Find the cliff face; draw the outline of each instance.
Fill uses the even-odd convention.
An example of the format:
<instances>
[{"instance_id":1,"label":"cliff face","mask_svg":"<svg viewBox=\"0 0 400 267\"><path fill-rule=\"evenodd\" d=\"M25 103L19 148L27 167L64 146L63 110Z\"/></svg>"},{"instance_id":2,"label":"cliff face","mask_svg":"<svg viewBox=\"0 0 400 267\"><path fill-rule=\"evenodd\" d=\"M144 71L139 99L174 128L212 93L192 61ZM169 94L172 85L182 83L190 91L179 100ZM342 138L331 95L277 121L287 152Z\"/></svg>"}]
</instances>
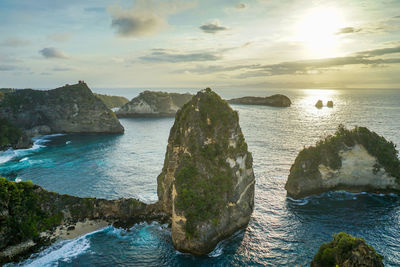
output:
<instances>
[{"instance_id":1,"label":"cliff face","mask_svg":"<svg viewBox=\"0 0 400 267\"><path fill-rule=\"evenodd\" d=\"M251 97L251 96L239 98L232 99L228 100L228 103L233 104L255 105L262 105L278 107L288 107L291 105L291 101L287 96L279 94L277 94L267 97Z\"/></svg>"},{"instance_id":2,"label":"cliff face","mask_svg":"<svg viewBox=\"0 0 400 267\"><path fill-rule=\"evenodd\" d=\"M331 136L317 143L316 147L309 147L300 152L290 170L290 173L285 187L289 196L297 198L332 190L344 190L352 192L400 192L400 164L394 144L363 127L358 127L350 131L340 127L335 136Z\"/></svg>"},{"instance_id":3,"label":"cliff face","mask_svg":"<svg viewBox=\"0 0 400 267\"><path fill-rule=\"evenodd\" d=\"M156 204L147 205L135 199L128 199L110 200L91 198L82 198L66 195L62 195L44 190L40 187L29 182L21 182L17 183L8 181L4 178L0 178L0 264L17 259L18 255L33 251L39 247L44 243L53 241L55 240L45 240L43 233L49 230L54 230L54 227L88 219L91 220L101 219L111 224L130 226L137 222L151 220L164 220L165 217ZM3 253L9 246L24 244L28 244L23 250L16 253Z\"/></svg>"},{"instance_id":4,"label":"cliff face","mask_svg":"<svg viewBox=\"0 0 400 267\"><path fill-rule=\"evenodd\" d=\"M0 151L3 150L7 150L5 149L12 148L17 149L27 147L31 144L31 140L18 128L14 126L11 122L4 118L0 118Z\"/></svg>"},{"instance_id":5,"label":"cliff face","mask_svg":"<svg viewBox=\"0 0 400 267\"><path fill-rule=\"evenodd\" d=\"M239 125L237 112L233 111L226 102L208 88L196 94L177 114L175 122L170 133L164 165L162 172L158 178L158 195L164 211L172 216L172 240L175 247L180 251L199 255L208 253L213 250L217 243L248 224L254 203L254 190L255 180L252 167L252 156L249 152Z\"/></svg>"},{"instance_id":6,"label":"cliff face","mask_svg":"<svg viewBox=\"0 0 400 267\"><path fill-rule=\"evenodd\" d=\"M30 136L53 133L123 133L124 129L112 111L106 107L104 103L94 95L84 82L74 85L66 86L51 90L46 91L26 89L5 93L0 99L0 117L6 118L16 126L24 130Z\"/></svg>"},{"instance_id":7,"label":"cliff face","mask_svg":"<svg viewBox=\"0 0 400 267\"><path fill-rule=\"evenodd\" d=\"M144 91L138 96L134 98L128 103L121 107L116 113L118 117L148 117L171 116L175 116L177 110L183 106L187 102L192 98L192 94L186 94L170 93L162 92Z\"/></svg>"},{"instance_id":8,"label":"cliff face","mask_svg":"<svg viewBox=\"0 0 400 267\"><path fill-rule=\"evenodd\" d=\"M130 101L127 98L119 96L113 96L101 94L95 94L97 93L93 94L98 98L104 102L109 109L122 107L124 105Z\"/></svg>"},{"instance_id":9,"label":"cliff face","mask_svg":"<svg viewBox=\"0 0 400 267\"><path fill-rule=\"evenodd\" d=\"M374 248L367 244L364 239L354 237L348 234L342 232L335 235L333 241L322 245L311 263L311 267L328 267L332 266L351 267L361 266L380 267L384 266L382 261L383 257L374 250Z\"/></svg>"}]
</instances>

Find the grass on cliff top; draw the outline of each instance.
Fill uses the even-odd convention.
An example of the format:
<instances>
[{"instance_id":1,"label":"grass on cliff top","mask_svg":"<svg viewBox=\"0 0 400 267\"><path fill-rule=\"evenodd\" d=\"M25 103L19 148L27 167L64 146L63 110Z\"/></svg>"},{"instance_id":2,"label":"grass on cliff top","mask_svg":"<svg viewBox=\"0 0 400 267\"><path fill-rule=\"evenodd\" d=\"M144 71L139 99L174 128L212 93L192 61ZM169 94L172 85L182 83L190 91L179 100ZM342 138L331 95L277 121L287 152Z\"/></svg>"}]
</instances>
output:
<instances>
[{"instance_id":1,"label":"grass on cliff top","mask_svg":"<svg viewBox=\"0 0 400 267\"><path fill-rule=\"evenodd\" d=\"M176 180L175 184L178 195L175 204L179 211L183 211L186 218L186 233L189 238L197 236L196 226L205 221L216 226L229 198L234 183L232 170L226 161L227 157L243 156L247 154L247 145L242 134L238 131L239 137L236 148L229 147L229 139L238 124L238 113L232 110L230 106L215 93L211 89L207 88L196 95L178 111L174 125L171 131L172 141L175 146L187 145L190 155L182 153L179 160L179 167L175 174ZM251 169L251 156L248 156L246 166ZM203 143L206 139L213 140L207 144ZM190 133L184 133L190 128Z\"/></svg>"},{"instance_id":2,"label":"grass on cliff top","mask_svg":"<svg viewBox=\"0 0 400 267\"><path fill-rule=\"evenodd\" d=\"M30 181L15 183L4 178L0 178L0 250L10 245L17 244L30 239L34 239L38 237L40 232L50 229L54 226L59 225L63 218L63 213L49 214L43 211L40 206L39 194L35 192L35 185Z\"/></svg>"},{"instance_id":3,"label":"grass on cliff top","mask_svg":"<svg viewBox=\"0 0 400 267\"><path fill-rule=\"evenodd\" d=\"M328 166L332 169L338 169L341 167L342 163L339 151L358 144L362 145L367 150L369 154L377 158L378 162L374 167L374 172L377 172L382 166L388 174L400 180L400 162L398 158L398 152L393 142L388 141L383 137L369 130L365 127L356 127L351 130L346 129L343 125L339 125L335 135L326 137L326 138L317 142L316 146L312 146L304 149L299 153L291 169L289 177L299 177L304 176L311 177L315 177L319 174L318 166L321 164ZM305 170L301 167L304 163L306 166Z\"/></svg>"},{"instance_id":4,"label":"grass on cliff top","mask_svg":"<svg viewBox=\"0 0 400 267\"><path fill-rule=\"evenodd\" d=\"M314 257L313 262L318 266L324 266L328 267L333 266L340 266L352 255L352 250L362 243L366 244L370 250L374 252L378 259L378 261L382 262L383 256L377 253L374 248L366 243L364 239L355 237L341 231L340 233L333 235L333 241L321 245L317 253Z\"/></svg>"},{"instance_id":5,"label":"grass on cliff top","mask_svg":"<svg viewBox=\"0 0 400 267\"><path fill-rule=\"evenodd\" d=\"M0 150L3 150L11 146L11 147L17 144L22 134L21 130L13 125L13 124L6 119L4 118L0 118Z\"/></svg>"}]
</instances>

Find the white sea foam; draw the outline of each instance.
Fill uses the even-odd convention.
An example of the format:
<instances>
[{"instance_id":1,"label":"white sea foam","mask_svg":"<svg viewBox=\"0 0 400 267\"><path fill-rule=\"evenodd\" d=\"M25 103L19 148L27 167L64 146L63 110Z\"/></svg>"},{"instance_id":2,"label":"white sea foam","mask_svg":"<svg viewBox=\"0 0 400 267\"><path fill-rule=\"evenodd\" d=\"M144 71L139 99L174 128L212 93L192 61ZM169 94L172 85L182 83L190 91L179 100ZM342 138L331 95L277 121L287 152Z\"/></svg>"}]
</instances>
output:
<instances>
[{"instance_id":1,"label":"white sea foam","mask_svg":"<svg viewBox=\"0 0 400 267\"><path fill-rule=\"evenodd\" d=\"M27 157L25 157L20 160L18 161L21 162L26 161L30 158Z\"/></svg>"},{"instance_id":2,"label":"white sea foam","mask_svg":"<svg viewBox=\"0 0 400 267\"><path fill-rule=\"evenodd\" d=\"M72 240L68 240L57 243L46 249L38 254L34 255L29 259L24 262L22 262L21 266L37 267L42 266L52 266L57 265L57 261L67 262L67 263L78 256L86 252L90 247L90 243L89 236L102 231L105 231L108 227L89 233L85 235Z\"/></svg>"},{"instance_id":3,"label":"white sea foam","mask_svg":"<svg viewBox=\"0 0 400 267\"><path fill-rule=\"evenodd\" d=\"M54 137L59 136L63 136L66 134L54 134L50 135L46 135L38 137L33 138L33 144L31 148L25 149L19 149L15 150L10 148L6 151L2 152L0 152L0 164L2 164L12 160L15 158L23 157L20 161L21 162L28 159L26 156L31 154L36 151L40 150L41 148L46 147L46 143L50 142L51 138Z\"/></svg>"},{"instance_id":4,"label":"white sea foam","mask_svg":"<svg viewBox=\"0 0 400 267\"><path fill-rule=\"evenodd\" d=\"M71 141L66 141L67 146L69 144L71 144Z\"/></svg>"},{"instance_id":5,"label":"white sea foam","mask_svg":"<svg viewBox=\"0 0 400 267\"><path fill-rule=\"evenodd\" d=\"M17 182L17 183L22 181L22 179L21 178L17 178L16 177L15 182Z\"/></svg>"}]
</instances>

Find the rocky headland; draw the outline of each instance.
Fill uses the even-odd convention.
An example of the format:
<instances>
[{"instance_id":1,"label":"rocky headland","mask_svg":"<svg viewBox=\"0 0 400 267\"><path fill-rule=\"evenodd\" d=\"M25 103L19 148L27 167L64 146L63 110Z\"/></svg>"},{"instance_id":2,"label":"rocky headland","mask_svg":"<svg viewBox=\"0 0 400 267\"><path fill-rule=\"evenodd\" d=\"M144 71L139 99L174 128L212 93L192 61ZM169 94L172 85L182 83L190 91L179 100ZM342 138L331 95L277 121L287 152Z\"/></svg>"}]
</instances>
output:
<instances>
[{"instance_id":1,"label":"rocky headland","mask_svg":"<svg viewBox=\"0 0 400 267\"><path fill-rule=\"evenodd\" d=\"M109 109L118 108L122 107L124 105L130 101L126 98L121 96L113 96L104 94L100 94L94 93L94 95L98 98L103 101L103 102Z\"/></svg>"},{"instance_id":2,"label":"rocky headland","mask_svg":"<svg viewBox=\"0 0 400 267\"><path fill-rule=\"evenodd\" d=\"M310 195L322 193L327 191L342 190L351 192L400 193L400 163L395 145L391 142L364 127L357 127L352 130L348 130L340 125L334 136L329 136L315 145L304 149L297 156L294 163L291 167L290 172L285 188L289 196L295 198L301 198Z\"/></svg>"},{"instance_id":3,"label":"rocky headland","mask_svg":"<svg viewBox=\"0 0 400 267\"><path fill-rule=\"evenodd\" d=\"M46 134L57 133L123 133L124 129L113 112L98 98L97 98L83 81L73 85L68 85L52 90L41 90L23 89L1 92L0 99L0 117L6 119L16 127L20 129L29 137Z\"/></svg>"},{"instance_id":4,"label":"rocky headland","mask_svg":"<svg viewBox=\"0 0 400 267\"><path fill-rule=\"evenodd\" d=\"M198 255L202 255L211 252L219 241L231 235L238 230L247 226L254 206L254 194L255 180L252 165L252 156L248 149L239 125L238 113L232 110L230 106L209 88L201 91L179 110L170 133L164 165L162 172L158 178L158 195L164 211L172 216L172 241L177 250Z\"/></svg>"},{"instance_id":5,"label":"rocky headland","mask_svg":"<svg viewBox=\"0 0 400 267\"><path fill-rule=\"evenodd\" d=\"M227 100L228 103L232 104L253 105L262 105L278 107L288 107L292 104L290 99L287 96L279 94L277 94L267 97L259 97L249 96Z\"/></svg>"},{"instance_id":6,"label":"rocky headland","mask_svg":"<svg viewBox=\"0 0 400 267\"><path fill-rule=\"evenodd\" d=\"M238 114L230 108L228 104L210 89L201 91L177 113L176 119L170 133L163 170L157 179L159 202L152 204L146 204L134 199L109 200L92 198L82 198L50 192L30 182L13 182L0 177L0 263L17 261L42 247L51 243L60 238L74 237L80 234L108 225L125 228L142 221L171 222L172 242L179 251L202 255L211 252L220 240L247 226L253 209L255 180L252 167L252 156L249 152L238 122Z\"/></svg>"},{"instance_id":7,"label":"rocky headland","mask_svg":"<svg viewBox=\"0 0 400 267\"><path fill-rule=\"evenodd\" d=\"M121 118L124 117L173 117L179 109L194 96L190 94L169 93L165 92L145 91L134 98L129 102L124 105L116 112L117 116Z\"/></svg>"},{"instance_id":8,"label":"rocky headland","mask_svg":"<svg viewBox=\"0 0 400 267\"><path fill-rule=\"evenodd\" d=\"M383 256L377 253L374 248L366 243L364 239L360 238L354 237L346 233L340 232L342 233L335 234L332 241L328 243L324 243L319 249L317 253L314 257L310 267L333 267L337 266L344 267L356 267L361 266L380 267L384 267L382 260Z\"/></svg>"},{"instance_id":9,"label":"rocky headland","mask_svg":"<svg viewBox=\"0 0 400 267\"><path fill-rule=\"evenodd\" d=\"M73 238L74 230L80 232L93 231L100 227L112 224L127 227L132 226L135 222L156 220L164 222L167 218L158 206L160 204L145 204L135 199L128 199L110 200L91 198L81 198L47 191L29 181L16 183L0 177L0 264L17 260L37 250L44 245L48 245L59 238L71 234Z\"/></svg>"}]
</instances>

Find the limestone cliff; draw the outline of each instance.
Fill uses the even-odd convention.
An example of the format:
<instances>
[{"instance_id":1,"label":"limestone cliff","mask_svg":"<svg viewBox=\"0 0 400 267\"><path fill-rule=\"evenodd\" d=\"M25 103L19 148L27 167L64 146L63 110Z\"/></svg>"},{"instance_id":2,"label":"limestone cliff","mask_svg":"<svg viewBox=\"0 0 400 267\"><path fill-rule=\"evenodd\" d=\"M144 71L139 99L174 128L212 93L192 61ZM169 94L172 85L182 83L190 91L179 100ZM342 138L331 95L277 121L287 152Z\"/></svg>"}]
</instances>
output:
<instances>
[{"instance_id":1,"label":"limestone cliff","mask_svg":"<svg viewBox=\"0 0 400 267\"><path fill-rule=\"evenodd\" d=\"M52 90L34 90L30 89L16 90L4 93L0 100L0 117L6 118L16 126L24 131L30 136L53 133L123 133L124 129L112 111L106 107L104 103L94 95L85 83L81 82L74 85L68 85Z\"/></svg>"},{"instance_id":2,"label":"limestone cliff","mask_svg":"<svg viewBox=\"0 0 400 267\"><path fill-rule=\"evenodd\" d=\"M384 267L382 260L383 256L377 253L374 248L366 243L364 239L354 237L344 232L334 235L334 239L330 242L322 245L311 263L311 267L333 267L337 266L344 267L357 267L361 266L378 267Z\"/></svg>"},{"instance_id":3,"label":"limestone cliff","mask_svg":"<svg viewBox=\"0 0 400 267\"><path fill-rule=\"evenodd\" d=\"M153 117L174 116L179 108L180 108L187 102L191 99L193 95L189 94L169 93L164 92L144 91L138 96L134 98L128 103L121 107L116 113L118 117Z\"/></svg>"},{"instance_id":4,"label":"limestone cliff","mask_svg":"<svg viewBox=\"0 0 400 267\"><path fill-rule=\"evenodd\" d=\"M285 187L289 196L297 198L332 190L344 190L352 192L400 192L400 162L398 158L398 154L393 143L387 141L382 137L364 127L357 127L352 130L348 130L340 126L336 134L318 142L316 146L303 149L298 155L290 170L290 173Z\"/></svg>"},{"instance_id":5,"label":"limestone cliff","mask_svg":"<svg viewBox=\"0 0 400 267\"><path fill-rule=\"evenodd\" d=\"M165 217L156 204L147 205L135 199L128 199L110 200L91 198L81 198L68 195L62 195L52 192L47 191L40 187L29 182L21 182L17 183L9 181L4 178L0 178L0 264L18 259L18 257L38 249L42 245L55 240L46 240L44 232L53 230L57 226L68 224L88 219L93 220L100 219L112 224L127 226L132 226L135 222L157 220L163 221ZM15 252L8 252L12 246L26 244L24 249Z\"/></svg>"},{"instance_id":6,"label":"limestone cliff","mask_svg":"<svg viewBox=\"0 0 400 267\"><path fill-rule=\"evenodd\" d=\"M277 94L267 97L256 97L250 96L239 98L232 99L228 100L228 103L233 104L254 105L262 105L278 107L288 107L291 105L291 101L287 96L279 94Z\"/></svg>"},{"instance_id":7,"label":"limestone cliff","mask_svg":"<svg viewBox=\"0 0 400 267\"><path fill-rule=\"evenodd\" d=\"M172 216L172 240L175 247L180 251L199 255L208 253L213 250L219 241L227 237L248 224L254 203L254 192L255 180L252 167L252 156L249 152L239 125L237 112L233 111L226 102L210 89L208 88L199 92L178 111L175 122L170 132L165 160L162 172L158 178L158 195L164 211Z\"/></svg>"}]
</instances>

